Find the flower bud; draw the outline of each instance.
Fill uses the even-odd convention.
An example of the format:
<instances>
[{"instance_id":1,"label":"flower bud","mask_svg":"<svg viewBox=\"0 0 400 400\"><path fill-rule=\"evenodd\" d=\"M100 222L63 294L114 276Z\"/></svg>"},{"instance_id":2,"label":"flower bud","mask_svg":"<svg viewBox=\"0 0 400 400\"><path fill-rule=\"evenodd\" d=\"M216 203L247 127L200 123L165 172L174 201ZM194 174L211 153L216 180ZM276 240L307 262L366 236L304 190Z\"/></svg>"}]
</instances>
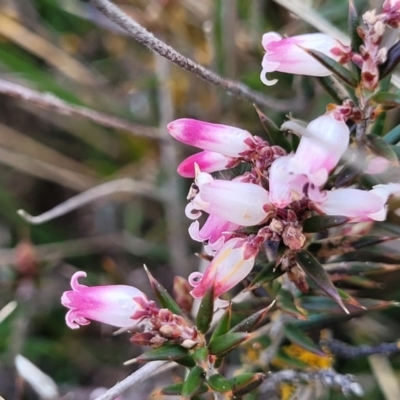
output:
<instances>
[{"instance_id":1,"label":"flower bud","mask_svg":"<svg viewBox=\"0 0 400 400\"><path fill-rule=\"evenodd\" d=\"M190 119L183 118L170 122L167 127L170 134L176 139L181 142L201 149L219 153L229 157L239 157L241 153L249 149L251 144L253 144L253 136L247 131L238 128L225 125L217 124Z\"/></svg>"}]
</instances>

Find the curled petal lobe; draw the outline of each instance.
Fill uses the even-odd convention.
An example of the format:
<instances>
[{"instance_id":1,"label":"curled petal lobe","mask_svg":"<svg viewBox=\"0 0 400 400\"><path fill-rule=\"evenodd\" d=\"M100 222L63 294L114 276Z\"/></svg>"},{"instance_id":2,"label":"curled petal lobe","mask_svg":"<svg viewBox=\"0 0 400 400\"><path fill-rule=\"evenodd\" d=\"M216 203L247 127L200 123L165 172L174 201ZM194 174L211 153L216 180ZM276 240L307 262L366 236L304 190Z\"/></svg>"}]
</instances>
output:
<instances>
[{"instance_id":1,"label":"curled petal lobe","mask_svg":"<svg viewBox=\"0 0 400 400\"><path fill-rule=\"evenodd\" d=\"M79 283L78 279L86 276L86 272L80 271L74 274L71 279L71 284L72 290L64 292L61 299L62 304L69 309L66 318L67 325L73 329L77 329L81 325L86 325L90 323L90 319L118 327L132 327L136 325L146 316L150 316L155 309L154 302L148 300L144 293L134 287L123 285L116 285L88 287Z\"/></svg>"},{"instance_id":2,"label":"curled petal lobe","mask_svg":"<svg viewBox=\"0 0 400 400\"><path fill-rule=\"evenodd\" d=\"M202 298L210 287L214 284L215 293L215 297L218 297L229 290L244 279L250 272L254 265L256 252L253 252L250 257L245 257L244 253L245 249L245 240L240 238L232 238L223 245L209 265L203 275L196 273L192 274L189 278L189 283L195 287L191 292L192 296L196 298Z\"/></svg>"},{"instance_id":3,"label":"curled petal lobe","mask_svg":"<svg viewBox=\"0 0 400 400\"><path fill-rule=\"evenodd\" d=\"M183 118L170 122L167 127L170 134L176 139L181 142L195 147L214 152L230 157L239 157L241 153L249 149L249 143L253 143L253 136L247 131L238 128L224 125Z\"/></svg>"},{"instance_id":4,"label":"curled petal lobe","mask_svg":"<svg viewBox=\"0 0 400 400\"><path fill-rule=\"evenodd\" d=\"M262 64L261 80L267 85L271 85L275 84L277 79L270 81L264 76L270 72L277 71L281 72L301 75L318 76L329 76L331 72L300 47L302 47L313 50L317 50L338 61L346 50L339 42L328 35L319 33L305 34L287 38L283 38L275 32L269 32L263 35L262 44L266 52L263 59ZM340 51L336 51L339 47Z\"/></svg>"},{"instance_id":5,"label":"curled petal lobe","mask_svg":"<svg viewBox=\"0 0 400 400\"><path fill-rule=\"evenodd\" d=\"M210 254L212 254L220 248L224 244L226 240L230 239L235 231L240 228L240 226L225 220L219 217L214 215L210 215L207 219L202 228L200 229L198 221L194 221L189 228L189 234L193 240L199 241L204 243L206 251Z\"/></svg>"},{"instance_id":6,"label":"curled petal lobe","mask_svg":"<svg viewBox=\"0 0 400 400\"><path fill-rule=\"evenodd\" d=\"M205 150L199 153L197 153L185 159L178 167L177 171L181 176L189 178L193 178L196 176L195 165L196 163L198 165L201 171L210 173L224 170L235 167L239 162L236 158L226 156L222 154L215 152Z\"/></svg>"}]
</instances>

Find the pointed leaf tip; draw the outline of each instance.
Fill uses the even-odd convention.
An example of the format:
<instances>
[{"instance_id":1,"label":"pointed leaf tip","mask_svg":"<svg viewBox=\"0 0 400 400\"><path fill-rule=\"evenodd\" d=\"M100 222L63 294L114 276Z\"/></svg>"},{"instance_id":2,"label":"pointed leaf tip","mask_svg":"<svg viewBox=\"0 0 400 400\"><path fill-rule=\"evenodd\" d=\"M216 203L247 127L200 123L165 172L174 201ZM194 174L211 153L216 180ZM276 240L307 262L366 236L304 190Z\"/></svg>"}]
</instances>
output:
<instances>
[{"instance_id":1,"label":"pointed leaf tip","mask_svg":"<svg viewBox=\"0 0 400 400\"><path fill-rule=\"evenodd\" d=\"M196 319L196 325L200 332L205 333L207 332L210 326L213 317L214 311L214 285L209 288L201 301L200 305Z\"/></svg>"},{"instance_id":2,"label":"pointed leaf tip","mask_svg":"<svg viewBox=\"0 0 400 400\"><path fill-rule=\"evenodd\" d=\"M323 291L329 296L334 299L341 308L348 314L350 313L344 304L336 288L332 282L329 276L323 267L319 262L312 254L307 251L301 251L296 254L296 259L299 265L304 271L311 280Z\"/></svg>"},{"instance_id":3,"label":"pointed leaf tip","mask_svg":"<svg viewBox=\"0 0 400 400\"><path fill-rule=\"evenodd\" d=\"M326 68L333 73L336 77L349 86L356 88L358 85L357 79L355 77L349 70L339 63L331 58L327 56L323 53L319 51L305 48L306 47L298 46L301 48L318 61Z\"/></svg>"},{"instance_id":4,"label":"pointed leaf tip","mask_svg":"<svg viewBox=\"0 0 400 400\"><path fill-rule=\"evenodd\" d=\"M178 305L172 297L167 291L153 276L150 272L144 263L144 269L148 277L151 286L159 301L164 308L166 308L176 315L182 315L182 311Z\"/></svg>"}]
</instances>

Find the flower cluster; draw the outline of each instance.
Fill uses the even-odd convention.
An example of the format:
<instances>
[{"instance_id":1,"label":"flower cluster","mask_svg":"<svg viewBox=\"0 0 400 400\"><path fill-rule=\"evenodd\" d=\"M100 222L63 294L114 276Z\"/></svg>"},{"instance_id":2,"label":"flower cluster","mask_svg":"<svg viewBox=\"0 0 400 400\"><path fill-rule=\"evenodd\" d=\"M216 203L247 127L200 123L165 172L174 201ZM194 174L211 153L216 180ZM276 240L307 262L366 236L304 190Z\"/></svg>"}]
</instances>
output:
<instances>
[{"instance_id":1,"label":"flower cluster","mask_svg":"<svg viewBox=\"0 0 400 400\"><path fill-rule=\"evenodd\" d=\"M220 296L245 278L252 269L257 255L263 246L274 244L276 249L281 241L290 250L300 250L306 242L306 236L302 231L302 222L314 212L324 215L338 215L346 217L349 222L384 220L386 215L386 204L390 194L400 190L400 184L377 185L370 191L353 188L324 189L330 173L335 169L349 146L350 131L346 121L358 114L358 109L350 102L341 106L330 106L326 113L312 121L305 127L297 121L289 120L282 125L281 129L299 135L301 139L296 151L288 154L279 146L270 146L266 141L243 130L233 127L188 119L182 119L171 122L168 127L170 134L181 142L200 148L202 152L193 155L182 162L178 169L179 174L188 177L194 176L195 180L188 195L189 202L185 211L188 218L195 220L188 229L192 239L204 243L206 251L214 257L204 274L196 272L189 277L189 282L194 288L190 294L201 299L211 285L215 285L215 297ZM230 168L241 163L248 164L247 172L230 180L215 179L210 173ZM207 220L201 228L198 219L204 212L208 214Z\"/></svg>"}]
</instances>

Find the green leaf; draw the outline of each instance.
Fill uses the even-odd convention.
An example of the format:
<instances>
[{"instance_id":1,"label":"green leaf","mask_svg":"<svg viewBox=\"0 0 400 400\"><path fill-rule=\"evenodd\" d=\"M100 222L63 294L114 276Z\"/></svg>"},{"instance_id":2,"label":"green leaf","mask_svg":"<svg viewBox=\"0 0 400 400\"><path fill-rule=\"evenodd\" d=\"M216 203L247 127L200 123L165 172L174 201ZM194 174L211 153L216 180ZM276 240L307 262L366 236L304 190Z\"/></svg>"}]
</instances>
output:
<instances>
[{"instance_id":1,"label":"green leaf","mask_svg":"<svg viewBox=\"0 0 400 400\"><path fill-rule=\"evenodd\" d=\"M370 100L377 104L383 105L385 109L395 108L400 106L400 93L384 92L378 92L371 97Z\"/></svg>"},{"instance_id":2,"label":"green leaf","mask_svg":"<svg viewBox=\"0 0 400 400\"><path fill-rule=\"evenodd\" d=\"M335 236L313 242L308 246L307 250L316 256L326 258L335 255L348 253L356 250L397 239L397 236L389 236L367 235L366 236L360 235L356 235L352 236Z\"/></svg>"},{"instance_id":3,"label":"green leaf","mask_svg":"<svg viewBox=\"0 0 400 400\"><path fill-rule=\"evenodd\" d=\"M190 371L184 382L181 393L182 396L189 399L198 392L202 385L205 379L206 375L204 369L198 366L194 366Z\"/></svg>"},{"instance_id":4,"label":"green leaf","mask_svg":"<svg viewBox=\"0 0 400 400\"><path fill-rule=\"evenodd\" d=\"M262 125L265 130L267 134L267 141L270 145L274 145L279 146L286 150L287 152L291 152L292 150L291 146L289 142L285 137L282 131L280 131L273 121L268 118L255 104L254 107L258 115Z\"/></svg>"},{"instance_id":5,"label":"green leaf","mask_svg":"<svg viewBox=\"0 0 400 400\"><path fill-rule=\"evenodd\" d=\"M186 357L188 354L188 350L179 345L173 345L167 344L155 349L153 349L140 355L136 358L129 361L129 363L138 362L143 362L161 360L167 360L172 361L180 359Z\"/></svg>"},{"instance_id":6,"label":"green leaf","mask_svg":"<svg viewBox=\"0 0 400 400\"><path fill-rule=\"evenodd\" d=\"M310 55L313 57L334 74L337 78L345 83L350 86L355 88L358 86L358 82L355 76L346 68L339 63L334 60L323 53L319 51L305 48L301 46L300 47Z\"/></svg>"},{"instance_id":7,"label":"green leaf","mask_svg":"<svg viewBox=\"0 0 400 400\"><path fill-rule=\"evenodd\" d=\"M400 61L400 42L398 42L390 48L387 54L387 58L385 62L379 66L379 79L381 80L391 73L398 64Z\"/></svg>"},{"instance_id":8,"label":"green leaf","mask_svg":"<svg viewBox=\"0 0 400 400\"><path fill-rule=\"evenodd\" d=\"M301 329L296 326L292 324L284 324L283 331L285 335L290 341L294 343L315 354L322 356L326 356L326 355L319 346L312 341Z\"/></svg>"},{"instance_id":9,"label":"green leaf","mask_svg":"<svg viewBox=\"0 0 400 400\"><path fill-rule=\"evenodd\" d=\"M371 262L351 261L341 261L343 262L325 264L324 266L326 271L331 275L339 276L339 278L344 277L355 275L364 274L385 273L395 271L400 269L400 265Z\"/></svg>"},{"instance_id":10,"label":"green leaf","mask_svg":"<svg viewBox=\"0 0 400 400\"><path fill-rule=\"evenodd\" d=\"M159 394L161 395L170 396L181 396L184 383L183 382L179 382L179 383L172 384L167 386L160 390ZM197 388L193 394L193 395L197 395L205 393L209 390L209 387L204 383Z\"/></svg>"},{"instance_id":11,"label":"green leaf","mask_svg":"<svg viewBox=\"0 0 400 400\"><path fill-rule=\"evenodd\" d=\"M303 296L298 299L299 305L310 313L316 313L319 315L322 313L334 314L339 315L343 315L341 308L331 298L320 296ZM351 317L359 316L371 311L397 306L397 303L392 301L387 301L372 299L363 299L356 299L359 305L357 306L349 304L348 306ZM314 318L314 316L310 316L311 322Z\"/></svg>"},{"instance_id":12,"label":"green leaf","mask_svg":"<svg viewBox=\"0 0 400 400\"><path fill-rule=\"evenodd\" d=\"M381 137L383 134L384 129L385 125L386 117L386 112L381 112L377 117L372 125L371 130L370 128L370 133L377 136Z\"/></svg>"},{"instance_id":13,"label":"green leaf","mask_svg":"<svg viewBox=\"0 0 400 400\"><path fill-rule=\"evenodd\" d=\"M263 382L266 377L266 375L262 373L244 373L239 375L238 375L231 379L229 381L231 385L233 393L235 397L239 397L244 395L250 392L255 389Z\"/></svg>"},{"instance_id":14,"label":"green leaf","mask_svg":"<svg viewBox=\"0 0 400 400\"><path fill-rule=\"evenodd\" d=\"M187 355L187 356L180 358L174 361L180 365L190 368L194 367L196 364L196 363L193 358L192 355Z\"/></svg>"},{"instance_id":15,"label":"green leaf","mask_svg":"<svg viewBox=\"0 0 400 400\"><path fill-rule=\"evenodd\" d=\"M354 4L353 0L349 0L348 21L348 30L351 40L351 48L355 53L359 53L359 48L363 43L363 42L358 33L357 28L361 25L360 22L359 18L358 13Z\"/></svg>"},{"instance_id":16,"label":"green leaf","mask_svg":"<svg viewBox=\"0 0 400 400\"><path fill-rule=\"evenodd\" d=\"M212 341L216 339L216 338L225 334L228 332L231 326L232 312L232 303L230 303L215 328L210 339L210 341Z\"/></svg>"},{"instance_id":17,"label":"green leaf","mask_svg":"<svg viewBox=\"0 0 400 400\"><path fill-rule=\"evenodd\" d=\"M270 262L266 263L261 270L256 275L250 284L247 290L251 290L267 282L274 280L279 277L285 273L280 269L282 268L276 268L276 264L275 260Z\"/></svg>"},{"instance_id":18,"label":"green leaf","mask_svg":"<svg viewBox=\"0 0 400 400\"><path fill-rule=\"evenodd\" d=\"M275 303L275 301L273 301L270 305L263 309L246 318L233 327L229 332L231 333L234 332L252 332L256 327L264 318L265 316L271 308Z\"/></svg>"},{"instance_id":19,"label":"green leaf","mask_svg":"<svg viewBox=\"0 0 400 400\"><path fill-rule=\"evenodd\" d=\"M349 220L349 218L344 216L336 216L320 215L316 215L318 216L313 216L307 219L303 223L303 232L318 232L347 223Z\"/></svg>"},{"instance_id":20,"label":"green leaf","mask_svg":"<svg viewBox=\"0 0 400 400\"><path fill-rule=\"evenodd\" d=\"M306 251L301 251L296 254L296 259L298 263L310 279L328 295L334 299L347 314L348 312L346 307L343 303L341 298L337 290L333 284L329 276L323 267L315 257L310 253Z\"/></svg>"},{"instance_id":21,"label":"green leaf","mask_svg":"<svg viewBox=\"0 0 400 400\"><path fill-rule=\"evenodd\" d=\"M383 136L383 139L386 143L391 144L397 144L400 140L400 125L397 125L397 126Z\"/></svg>"},{"instance_id":22,"label":"green leaf","mask_svg":"<svg viewBox=\"0 0 400 400\"><path fill-rule=\"evenodd\" d=\"M326 92L332 99L336 104L342 104L346 99L350 99L350 95L347 91L342 85L334 76L330 75L325 77L316 77L319 83Z\"/></svg>"},{"instance_id":23,"label":"green leaf","mask_svg":"<svg viewBox=\"0 0 400 400\"><path fill-rule=\"evenodd\" d=\"M221 336L210 342L208 347L210 354L217 355L215 356L221 357L225 355L238 346L244 341L250 337L250 334L242 332L235 332L231 333L229 332L226 334Z\"/></svg>"},{"instance_id":24,"label":"green leaf","mask_svg":"<svg viewBox=\"0 0 400 400\"><path fill-rule=\"evenodd\" d=\"M196 320L196 325L200 332L205 333L207 332L210 326L213 317L214 311L214 286L211 286L206 293L201 301Z\"/></svg>"},{"instance_id":25,"label":"green leaf","mask_svg":"<svg viewBox=\"0 0 400 400\"><path fill-rule=\"evenodd\" d=\"M178 305L175 301L169 294L165 288L154 278L146 266L144 264L144 268L150 282L151 286L157 297L161 305L169 310L173 313L177 315L182 315L182 311Z\"/></svg>"},{"instance_id":26,"label":"green leaf","mask_svg":"<svg viewBox=\"0 0 400 400\"><path fill-rule=\"evenodd\" d=\"M160 390L160 394L163 395L173 396L177 396L181 395L182 390L183 386L183 382L178 382L180 383L177 383L166 386Z\"/></svg>"},{"instance_id":27,"label":"green leaf","mask_svg":"<svg viewBox=\"0 0 400 400\"><path fill-rule=\"evenodd\" d=\"M215 391L222 393L227 392L232 390L231 384L230 383L226 378L221 375L217 373L218 374L211 375L207 380L208 385Z\"/></svg>"},{"instance_id":28,"label":"green leaf","mask_svg":"<svg viewBox=\"0 0 400 400\"><path fill-rule=\"evenodd\" d=\"M334 185L337 188L341 187L346 186L352 182L357 176L361 172L362 166L357 162L351 162L346 164L345 164L341 170L336 177Z\"/></svg>"},{"instance_id":29,"label":"green leaf","mask_svg":"<svg viewBox=\"0 0 400 400\"><path fill-rule=\"evenodd\" d=\"M383 139L378 136L369 134L364 137L364 143L370 148L372 152L379 156L383 157L389 160L396 165L398 165L397 157L396 154L390 146Z\"/></svg>"},{"instance_id":30,"label":"green leaf","mask_svg":"<svg viewBox=\"0 0 400 400\"><path fill-rule=\"evenodd\" d=\"M204 347L193 352L192 356L193 360L197 362L199 364L201 364L207 361L208 354L208 349Z\"/></svg>"},{"instance_id":31,"label":"green leaf","mask_svg":"<svg viewBox=\"0 0 400 400\"><path fill-rule=\"evenodd\" d=\"M292 294L288 291L284 289L280 289L276 296L277 306L279 309L288 314L298 319L307 320L307 317L299 310L297 308L294 302Z\"/></svg>"}]
</instances>

